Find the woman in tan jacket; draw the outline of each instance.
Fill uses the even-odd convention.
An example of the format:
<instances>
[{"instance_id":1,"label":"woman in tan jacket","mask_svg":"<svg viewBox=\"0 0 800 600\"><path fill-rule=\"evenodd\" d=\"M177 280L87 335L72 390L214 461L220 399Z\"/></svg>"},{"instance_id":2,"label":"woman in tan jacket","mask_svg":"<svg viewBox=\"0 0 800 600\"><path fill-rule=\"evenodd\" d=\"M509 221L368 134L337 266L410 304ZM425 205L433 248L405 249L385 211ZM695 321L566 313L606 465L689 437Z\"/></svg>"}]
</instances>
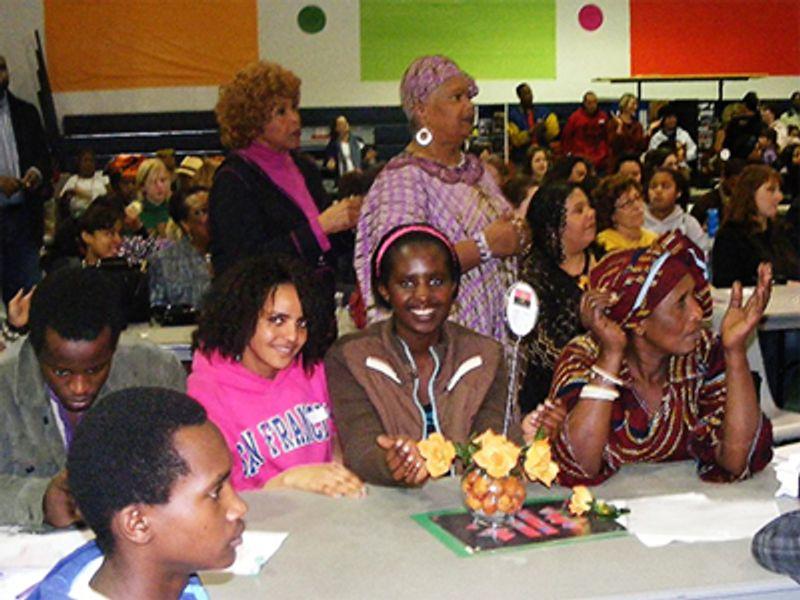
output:
<instances>
[{"instance_id":1,"label":"woman in tan jacket","mask_svg":"<svg viewBox=\"0 0 800 600\"><path fill-rule=\"evenodd\" d=\"M426 224L400 225L386 234L375 249L371 260L372 286L378 303L392 310L391 318L374 324L363 331L340 339L325 357L329 390L346 465L366 482L387 485L419 486L427 480L428 474L415 443L437 431L455 442L466 442L472 433L481 433L489 428L501 433L504 424L507 378L502 347L493 340L447 320L458 289L460 268L455 248L442 232ZM518 417L514 415L509 435L519 439Z\"/></svg>"}]
</instances>

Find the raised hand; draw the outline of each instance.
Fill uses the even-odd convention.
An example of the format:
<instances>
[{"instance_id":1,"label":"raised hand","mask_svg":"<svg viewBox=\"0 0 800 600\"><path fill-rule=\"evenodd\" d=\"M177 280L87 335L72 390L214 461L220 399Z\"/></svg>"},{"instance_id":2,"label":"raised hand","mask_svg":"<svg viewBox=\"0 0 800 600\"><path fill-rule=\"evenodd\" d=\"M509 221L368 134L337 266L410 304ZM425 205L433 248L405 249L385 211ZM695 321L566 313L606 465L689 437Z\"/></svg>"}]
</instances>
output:
<instances>
[{"instance_id":1,"label":"raised hand","mask_svg":"<svg viewBox=\"0 0 800 600\"><path fill-rule=\"evenodd\" d=\"M7 318L10 325L18 329L26 326L28 322L30 305L35 286L27 293L24 293L24 289L20 288L13 298L9 301Z\"/></svg>"},{"instance_id":2,"label":"raised hand","mask_svg":"<svg viewBox=\"0 0 800 600\"><path fill-rule=\"evenodd\" d=\"M729 305L720 325L720 334L724 350L745 350L748 338L760 321L771 296L772 268L770 263L761 263L758 268L758 280L756 288L746 303L742 304L743 294L741 283L737 281L732 285Z\"/></svg>"}]
</instances>

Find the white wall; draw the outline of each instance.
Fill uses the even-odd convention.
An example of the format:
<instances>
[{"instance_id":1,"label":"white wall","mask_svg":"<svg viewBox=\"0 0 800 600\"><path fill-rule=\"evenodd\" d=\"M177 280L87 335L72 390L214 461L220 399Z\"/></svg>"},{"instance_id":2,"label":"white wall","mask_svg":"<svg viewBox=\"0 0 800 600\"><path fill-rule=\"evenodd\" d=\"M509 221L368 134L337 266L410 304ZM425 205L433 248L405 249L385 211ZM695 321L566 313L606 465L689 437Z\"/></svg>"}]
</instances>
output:
<instances>
[{"instance_id":1,"label":"white wall","mask_svg":"<svg viewBox=\"0 0 800 600\"><path fill-rule=\"evenodd\" d=\"M260 56L279 62L296 72L303 80L302 107L398 105L398 82L360 82L359 33L359 0L314 0L326 12L327 24L323 31L312 36L303 32L296 25L296 15L301 8L309 4L307 0L258 0ZM628 0L593 0L605 13L604 27L590 34L579 27L575 16L584 0L558 0L557 51L557 80L530 80L538 102L578 101L586 89L594 89L601 98L617 98L625 91L635 91L633 84L603 84L591 81L593 77L625 76L629 74ZM54 95L58 115L127 112L210 110L216 101L217 88L207 86L63 93ZM33 32L36 28L43 34L43 8L40 0L0 0L0 21L3 29L0 50L10 64L12 92L35 102L36 83ZM793 90L800 88L800 80L795 77L772 77L748 82L730 82L725 85L725 98L740 98L746 91L755 90L765 98L787 98ZM644 84L644 98L717 98L715 82ZM481 92L477 99L479 103L515 102L514 89L519 80L479 80Z\"/></svg>"}]
</instances>

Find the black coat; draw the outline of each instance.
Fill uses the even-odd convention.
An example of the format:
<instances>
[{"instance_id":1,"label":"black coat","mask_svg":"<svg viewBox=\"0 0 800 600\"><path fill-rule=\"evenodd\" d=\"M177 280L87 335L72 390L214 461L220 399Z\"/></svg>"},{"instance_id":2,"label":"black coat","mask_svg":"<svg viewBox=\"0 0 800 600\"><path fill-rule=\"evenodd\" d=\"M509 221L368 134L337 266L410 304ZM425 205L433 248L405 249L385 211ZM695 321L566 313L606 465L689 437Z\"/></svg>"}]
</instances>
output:
<instances>
[{"instance_id":1,"label":"black coat","mask_svg":"<svg viewBox=\"0 0 800 600\"><path fill-rule=\"evenodd\" d=\"M19 205L4 207L3 218L15 222L15 228L27 228L26 233L17 229L19 235L30 234L37 244L41 243L44 230L44 218L43 205L50 192L50 157L45 134L38 111L33 105L14 96L11 92L7 92L10 114L15 137L21 176L31 167L35 167L41 172L43 179L41 187L27 193L25 202Z\"/></svg>"},{"instance_id":2,"label":"black coat","mask_svg":"<svg viewBox=\"0 0 800 600\"><path fill-rule=\"evenodd\" d=\"M232 153L216 172L210 196L209 212L211 232L210 247L215 278L241 258L271 253L289 254L301 258L312 267L316 267L332 258L324 254L304 213L258 166ZM304 157L293 155L294 162L300 170L320 213L328 207L331 202L323 188L317 167Z\"/></svg>"},{"instance_id":3,"label":"black coat","mask_svg":"<svg viewBox=\"0 0 800 600\"><path fill-rule=\"evenodd\" d=\"M800 279L800 258L791 243L783 224L778 222L772 222L764 232L756 232L740 223L728 222L721 227L716 236L712 251L712 279L714 287L731 287L734 281L738 280L745 286L757 285L757 269L760 262L771 262L773 267L773 279L779 283Z\"/></svg>"}]
</instances>

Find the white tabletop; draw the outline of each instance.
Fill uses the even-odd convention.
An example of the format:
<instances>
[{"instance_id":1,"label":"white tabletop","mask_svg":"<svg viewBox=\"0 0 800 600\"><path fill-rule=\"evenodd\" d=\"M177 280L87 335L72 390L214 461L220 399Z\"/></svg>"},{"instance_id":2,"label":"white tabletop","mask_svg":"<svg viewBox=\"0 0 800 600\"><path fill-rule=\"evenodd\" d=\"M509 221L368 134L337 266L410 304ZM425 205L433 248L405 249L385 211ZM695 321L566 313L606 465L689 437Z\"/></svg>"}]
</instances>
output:
<instances>
[{"instance_id":1,"label":"white tabletop","mask_svg":"<svg viewBox=\"0 0 800 600\"><path fill-rule=\"evenodd\" d=\"M773 286L772 294L764 315L760 328L766 330L800 329L800 282L790 282L786 284ZM730 297L730 288L712 288L712 296L714 303L714 310L724 312L728 305ZM744 300L746 301L754 289L749 287L744 289Z\"/></svg>"},{"instance_id":2,"label":"white tabletop","mask_svg":"<svg viewBox=\"0 0 800 600\"><path fill-rule=\"evenodd\" d=\"M751 556L749 539L718 543L676 544L650 549L631 536L460 558L410 518L411 514L461 506L457 480L448 479L414 490L371 487L368 497L360 500L326 498L314 494L288 491L248 493L244 496L251 507L246 518L249 528L289 532L289 538L256 577L243 577L215 574L202 576L213 599L270 597L303 599L316 598L576 598L619 597L642 598L693 597L751 597L788 598L800 594L800 588L792 579L763 570ZM771 467L750 480L731 485L705 484L697 478L692 462L629 466L594 491L598 497L609 499L697 491L716 499L771 499L778 485ZM529 486L529 497L566 494L560 487L550 492L540 486ZM780 500L779 505L783 512L798 508L797 500Z\"/></svg>"}]
</instances>

